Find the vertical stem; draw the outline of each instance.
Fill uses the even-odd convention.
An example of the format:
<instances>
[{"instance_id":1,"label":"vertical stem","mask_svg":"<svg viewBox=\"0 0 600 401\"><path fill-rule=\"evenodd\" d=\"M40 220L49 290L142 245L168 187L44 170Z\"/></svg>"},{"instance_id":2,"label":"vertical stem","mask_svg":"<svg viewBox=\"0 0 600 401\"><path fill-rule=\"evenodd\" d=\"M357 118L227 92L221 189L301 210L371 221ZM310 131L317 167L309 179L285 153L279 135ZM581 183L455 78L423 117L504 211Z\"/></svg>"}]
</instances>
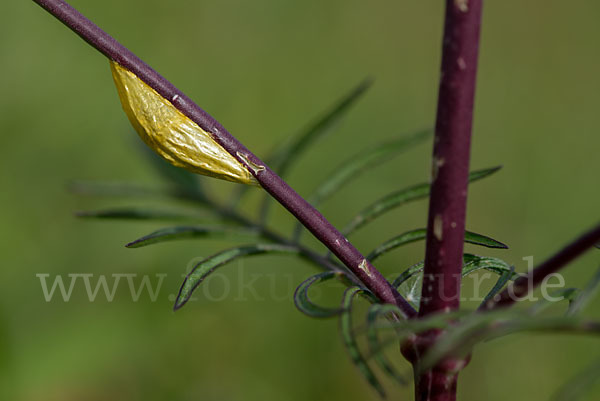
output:
<instances>
[{"instance_id":1,"label":"vertical stem","mask_svg":"<svg viewBox=\"0 0 600 401\"><path fill-rule=\"evenodd\" d=\"M446 372L439 370L432 370L419 374L415 371L415 400L418 401L424 400L447 401L456 401L457 374L451 375L446 374Z\"/></svg>"},{"instance_id":2,"label":"vertical stem","mask_svg":"<svg viewBox=\"0 0 600 401\"><path fill-rule=\"evenodd\" d=\"M425 276L420 312L421 316L440 311L457 308L459 304L460 284L464 238L471 135L481 13L481 0L447 0L441 73L434 145L432 181L428 220L425 265Z\"/></svg>"},{"instance_id":3,"label":"vertical stem","mask_svg":"<svg viewBox=\"0 0 600 401\"><path fill-rule=\"evenodd\" d=\"M446 8L442 52L442 60L432 167L432 185L429 208L424 275L419 315L424 316L438 312L447 312L458 308L460 299L460 282L462 265L471 135L481 19L482 0L446 0ZM416 401L452 401L456 399L456 383L458 372L467 362L447 360L432 369L415 377ZM422 341L419 351L411 359L417 366L420 354L425 353L440 333L426 334L428 341Z\"/></svg>"}]
</instances>

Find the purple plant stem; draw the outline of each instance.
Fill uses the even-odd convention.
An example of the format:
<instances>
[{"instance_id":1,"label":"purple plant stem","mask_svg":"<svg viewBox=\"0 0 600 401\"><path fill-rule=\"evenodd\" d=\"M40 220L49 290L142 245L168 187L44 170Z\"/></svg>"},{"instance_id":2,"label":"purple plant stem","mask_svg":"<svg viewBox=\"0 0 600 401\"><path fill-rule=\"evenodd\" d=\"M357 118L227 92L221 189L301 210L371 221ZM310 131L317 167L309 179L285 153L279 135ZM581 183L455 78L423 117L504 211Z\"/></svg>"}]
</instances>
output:
<instances>
[{"instance_id":1,"label":"purple plant stem","mask_svg":"<svg viewBox=\"0 0 600 401\"><path fill-rule=\"evenodd\" d=\"M432 166L432 183L428 219L424 274L419 317L439 312L448 312L459 307L464 238L471 137L482 7L482 0L447 0L442 50L442 60ZM467 364L467 360L445 360L430 370L415 376L415 392L417 401L455 401L458 372ZM420 335L415 342L421 347L413 347L413 354L404 352L416 368L420 358L442 334L438 330Z\"/></svg>"},{"instance_id":2,"label":"purple plant stem","mask_svg":"<svg viewBox=\"0 0 600 401\"><path fill-rule=\"evenodd\" d=\"M525 296L541 283L550 275L557 272L593 246L600 240L600 224L582 235L564 248L527 274L515 280L512 286L506 289L480 308L486 310L491 310L509 306Z\"/></svg>"},{"instance_id":3,"label":"purple plant stem","mask_svg":"<svg viewBox=\"0 0 600 401\"><path fill-rule=\"evenodd\" d=\"M175 107L206 131L230 154L249 169L263 188L269 193L291 213L317 238L348 267L351 272L357 276L366 287L385 303L395 304L409 317L414 317L417 313L404 298L391 285L338 230L329 223L319 212L300 196L283 180L227 131L224 127L173 85L130 51L64 1L60 0L33 0L58 19L96 49L108 57L132 72L166 99L170 101Z\"/></svg>"},{"instance_id":4,"label":"purple plant stem","mask_svg":"<svg viewBox=\"0 0 600 401\"><path fill-rule=\"evenodd\" d=\"M434 145L432 182L428 220L423 290L419 314L423 316L440 311L457 308L459 304L460 280L462 267L470 151L470 145L477 66L479 37L481 14L481 0L458 1L454 0L447 0L441 73Z\"/></svg>"}]
</instances>

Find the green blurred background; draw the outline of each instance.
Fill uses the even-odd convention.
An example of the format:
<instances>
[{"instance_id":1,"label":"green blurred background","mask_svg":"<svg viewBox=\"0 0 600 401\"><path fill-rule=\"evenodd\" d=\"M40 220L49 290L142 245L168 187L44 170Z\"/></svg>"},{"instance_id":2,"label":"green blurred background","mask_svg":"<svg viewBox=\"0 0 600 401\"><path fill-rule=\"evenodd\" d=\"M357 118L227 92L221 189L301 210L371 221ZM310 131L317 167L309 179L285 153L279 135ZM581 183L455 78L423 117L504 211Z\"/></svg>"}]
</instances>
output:
<instances>
[{"instance_id":1,"label":"green blurred background","mask_svg":"<svg viewBox=\"0 0 600 401\"><path fill-rule=\"evenodd\" d=\"M31 1L5 1L0 18L1 227L0 334L0 398L8 400L360 400L377 398L349 361L339 340L336 320L312 320L297 312L290 298L294 286L316 270L290 257L255 258L222 269L220 276L198 293L198 300L174 314L169 296L177 291L188 263L231 245L224 241L183 241L130 251L122 245L167 224L76 220L74 211L140 203L160 207L164 200L104 199L77 196L66 189L71 180L131 181L153 185L160 182L145 159L119 105L106 60ZM443 12L443 1L273 0L207 0L170 2L154 0L71 1L73 5L187 93L259 156L303 127L368 74L377 82L334 134L321 141L294 169L288 182L306 196L323 176L349 155L394 136L434 124ZM485 3L472 161L473 169L503 164L502 172L471 187L467 227L509 243L510 251L488 253L503 258L525 271L523 257L532 255L538 262L598 220L600 156L600 50L600 3L590 0L573 2L504 0ZM547 400L560 385L600 355L599 341L588 338L518 335L480 346L458 384L460 400ZM333 223L342 225L367 202L390 191L426 180L429 174L430 141L381 168L368 172L320 208ZM72 273L123 274L149 275L155 286L158 274L166 274L155 303L145 294L135 303L123 281L111 303L101 294L90 303L82 285L76 285L70 302L45 301L37 274L64 275ZM426 224L426 201L393 212L356 235L355 244L365 252L392 235ZM388 276L423 258L422 243L384 257L378 265ZM568 286L582 286L598 266L598 251L586 254L565 273ZM271 224L283 232L292 227L293 220L277 205ZM412 389L385 382L391 399L411 399ZM256 297L248 290L240 297L235 283L256 273ZM215 195L225 198L235 184L203 180ZM257 189L243 206L251 215L259 198ZM598 299L586 314L600 319ZM410 368L391 350L402 370ZM598 400L599 385L586 399Z\"/></svg>"}]
</instances>

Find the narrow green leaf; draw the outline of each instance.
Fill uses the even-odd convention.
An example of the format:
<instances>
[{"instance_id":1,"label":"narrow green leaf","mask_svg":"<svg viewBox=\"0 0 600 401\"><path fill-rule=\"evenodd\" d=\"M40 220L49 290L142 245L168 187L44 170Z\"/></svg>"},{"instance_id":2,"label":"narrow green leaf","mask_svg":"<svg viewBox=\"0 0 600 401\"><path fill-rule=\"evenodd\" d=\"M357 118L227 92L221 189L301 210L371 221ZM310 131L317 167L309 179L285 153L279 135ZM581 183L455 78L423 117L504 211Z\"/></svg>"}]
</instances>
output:
<instances>
[{"instance_id":1,"label":"narrow green leaf","mask_svg":"<svg viewBox=\"0 0 600 401\"><path fill-rule=\"evenodd\" d=\"M280 176L285 176L288 170L301 154L305 152L311 145L331 131L343 117L350 108L372 84L372 80L368 79L362 82L349 93L345 96L328 112L305 131L276 150L272 156L267 158L267 164L277 171ZM260 210L260 222L264 224L268 218L269 206L273 201L273 197L267 194L263 199Z\"/></svg>"},{"instance_id":2,"label":"narrow green leaf","mask_svg":"<svg viewBox=\"0 0 600 401\"><path fill-rule=\"evenodd\" d=\"M446 313L440 313L417 319L397 321L381 321L374 323L374 328L378 330L383 330L394 329L401 337L400 338L433 329L442 329L447 327L451 324L454 324L456 320L465 316L474 314L472 311L463 310ZM397 343L397 339L392 341ZM386 344L382 342L384 347Z\"/></svg>"},{"instance_id":3,"label":"narrow green leaf","mask_svg":"<svg viewBox=\"0 0 600 401\"><path fill-rule=\"evenodd\" d=\"M600 267L595 274L578 296L570 303L569 308L567 312L568 315L574 315L582 311L597 294L600 289Z\"/></svg>"},{"instance_id":4,"label":"narrow green leaf","mask_svg":"<svg viewBox=\"0 0 600 401\"><path fill-rule=\"evenodd\" d=\"M348 159L339 165L329 177L319 185L309 199L309 202L315 207L327 199L347 183L356 178L363 172L368 171L370 168L389 160L403 151L419 143L429 137L433 130L429 129L414 133L396 140L362 152ZM297 223L294 228L293 238L297 241L300 239L303 227L300 223Z\"/></svg>"},{"instance_id":5,"label":"narrow green leaf","mask_svg":"<svg viewBox=\"0 0 600 401\"><path fill-rule=\"evenodd\" d=\"M463 264L462 277L466 276L471 273L478 270L483 269L493 272L499 275L501 275L508 271L511 271L511 266L504 261L498 258L491 257L487 257L465 253L463 256ZM516 277L516 274L512 275Z\"/></svg>"},{"instance_id":6,"label":"narrow green leaf","mask_svg":"<svg viewBox=\"0 0 600 401\"><path fill-rule=\"evenodd\" d=\"M600 359L595 361L562 386L558 392L552 397L552 401L576 401L580 399L591 391L593 387L598 385L600 376Z\"/></svg>"},{"instance_id":7,"label":"narrow green leaf","mask_svg":"<svg viewBox=\"0 0 600 401\"><path fill-rule=\"evenodd\" d=\"M308 294L309 291L312 286L335 278L342 279L345 274L341 272L327 271L312 276L307 279L298 286L294 294L294 301L297 308L303 313L311 317L320 318L327 318L341 314L344 310L340 307L336 308L323 307L316 304L311 300Z\"/></svg>"},{"instance_id":8,"label":"narrow green leaf","mask_svg":"<svg viewBox=\"0 0 600 401\"><path fill-rule=\"evenodd\" d=\"M451 354L453 357L461 357L465 356L471 351L473 346L484 339L488 329L498 318L496 313L475 313L447 327L443 336L428 351L421 360L418 369L421 372L428 370L438 362Z\"/></svg>"},{"instance_id":9,"label":"narrow green leaf","mask_svg":"<svg viewBox=\"0 0 600 401\"><path fill-rule=\"evenodd\" d=\"M466 253L463 257L463 267L462 276L466 276L474 271L481 269L485 269L501 275L507 271L511 271L512 269L510 265L500 259L491 257L484 257ZM423 272L425 262L421 261L406 270L394 280L392 285L396 288L416 274Z\"/></svg>"},{"instance_id":10,"label":"narrow green leaf","mask_svg":"<svg viewBox=\"0 0 600 401\"><path fill-rule=\"evenodd\" d=\"M366 256L367 259L372 262L380 256L387 252L397 248L403 245L425 239L426 235L426 229L416 229L404 233L397 236L385 242L376 248Z\"/></svg>"},{"instance_id":11,"label":"narrow green leaf","mask_svg":"<svg viewBox=\"0 0 600 401\"><path fill-rule=\"evenodd\" d=\"M430 183L423 183L394 192L376 201L368 206L358 213L350 223L346 226L342 232L346 235L348 235L372 221L383 214L400 206L410 202L428 197L430 192ZM473 182L489 176L499 170L501 166L475 171L469 174L469 182Z\"/></svg>"},{"instance_id":12,"label":"narrow green leaf","mask_svg":"<svg viewBox=\"0 0 600 401\"><path fill-rule=\"evenodd\" d=\"M425 239L426 237L426 229L422 228L423 229L417 229L406 232L387 241L379 246L366 257L370 261L374 260L385 253L397 248L403 245ZM466 230L465 235L465 242L491 248L508 248L505 244L486 236L472 232Z\"/></svg>"},{"instance_id":13,"label":"narrow green leaf","mask_svg":"<svg viewBox=\"0 0 600 401\"><path fill-rule=\"evenodd\" d=\"M544 297L533 304L529 309L529 313L532 315L536 315L541 313L548 308L559 302L564 301L569 301L569 306L580 291L575 288L563 288L546 295L550 297Z\"/></svg>"},{"instance_id":14,"label":"narrow green leaf","mask_svg":"<svg viewBox=\"0 0 600 401\"><path fill-rule=\"evenodd\" d=\"M424 260L410 267L403 272L393 281L392 285L399 290L402 295L416 308L418 308L421 292L421 284L424 268ZM466 253L463 256L463 264L462 277L466 276L471 273L480 269L484 269L500 275L507 273L510 280L517 277L512 267L500 259L489 257L484 257Z\"/></svg>"},{"instance_id":15,"label":"narrow green leaf","mask_svg":"<svg viewBox=\"0 0 600 401\"><path fill-rule=\"evenodd\" d=\"M370 353L364 357L367 361L374 357L379 353L384 351L387 347L392 346L398 347L398 344L418 334L434 329L444 329L454 326L458 320L464 317L473 315L472 311L457 310L446 313L439 313L416 319L398 321L390 319L383 321L375 322L371 325L361 330L355 330L355 335L359 334L363 331L374 330L386 330L393 329L396 335L381 341L374 349L370 349Z\"/></svg>"},{"instance_id":16,"label":"narrow green leaf","mask_svg":"<svg viewBox=\"0 0 600 401\"><path fill-rule=\"evenodd\" d=\"M587 321L571 317L534 317L527 313L508 311L479 313L473 314L447 329L445 334L429 351L422 360L420 371L425 371L433 366L442 359L450 355L459 356L468 354L476 344L519 332L534 332L600 335L600 323Z\"/></svg>"},{"instance_id":17,"label":"narrow green leaf","mask_svg":"<svg viewBox=\"0 0 600 401\"><path fill-rule=\"evenodd\" d=\"M361 173L369 170L370 168L389 160L393 157L428 138L432 134L432 129L427 129L412 134L361 152L342 162L327 179L319 185L313 194L310 199L311 204L318 205L335 193L339 189L350 181L358 177Z\"/></svg>"},{"instance_id":18,"label":"narrow green leaf","mask_svg":"<svg viewBox=\"0 0 600 401\"><path fill-rule=\"evenodd\" d=\"M512 280L515 275L514 266L511 266L509 270L502 273L493 287L484 298L484 299L479 307L479 309L483 308L489 301L493 300L496 295L500 292L508 281Z\"/></svg>"},{"instance_id":19,"label":"narrow green leaf","mask_svg":"<svg viewBox=\"0 0 600 401\"><path fill-rule=\"evenodd\" d=\"M175 226L161 229L151 233L127 244L126 247L131 248L137 248L163 242L183 239L187 239L211 237L255 237L260 236L260 231L252 229L215 226Z\"/></svg>"},{"instance_id":20,"label":"narrow green leaf","mask_svg":"<svg viewBox=\"0 0 600 401\"><path fill-rule=\"evenodd\" d=\"M377 328L375 325L379 316L383 316L392 314L399 317L404 315L400 309L394 305L388 304L374 304L369 309L367 316L367 335L370 351L375 361L383 371L399 383L403 385L407 384L406 379L401 375L400 375L386 356L380 342Z\"/></svg>"},{"instance_id":21,"label":"narrow green leaf","mask_svg":"<svg viewBox=\"0 0 600 401\"><path fill-rule=\"evenodd\" d=\"M392 284L409 303L418 311L421 295L421 291L424 266L424 261L421 261L405 270L401 275L396 278Z\"/></svg>"},{"instance_id":22,"label":"narrow green leaf","mask_svg":"<svg viewBox=\"0 0 600 401\"><path fill-rule=\"evenodd\" d=\"M582 334L587 335L600 336L600 322L585 320L575 317L558 317L542 318L537 320L530 317L515 321L510 321L499 327L493 327L488 339L492 339L519 332L526 331L545 333L551 333Z\"/></svg>"},{"instance_id":23,"label":"narrow green leaf","mask_svg":"<svg viewBox=\"0 0 600 401\"><path fill-rule=\"evenodd\" d=\"M266 159L267 164L281 176L283 177L294 162L313 144L319 139L330 133L346 114L350 108L370 87L373 81L370 79L366 79L358 85L340 99L330 110L325 113L305 130L297 135L289 141L280 146L269 156Z\"/></svg>"},{"instance_id":24,"label":"narrow green leaf","mask_svg":"<svg viewBox=\"0 0 600 401\"><path fill-rule=\"evenodd\" d=\"M204 194L199 192L169 184L161 186L146 186L135 183L121 182L102 182L80 181L74 181L68 185L68 190L73 193L86 196L107 197L132 198L144 198L171 199L193 201L202 206L209 206L206 198Z\"/></svg>"},{"instance_id":25,"label":"narrow green leaf","mask_svg":"<svg viewBox=\"0 0 600 401\"><path fill-rule=\"evenodd\" d=\"M142 220L197 220L203 217L196 214L188 213L180 211L148 209L142 208L132 207L130 208L116 208L93 211L86 211L76 212L75 215L82 218L109 219Z\"/></svg>"},{"instance_id":26,"label":"narrow green leaf","mask_svg":"<svg viewBox=\"0 0 600 401\"><path fill-rule=\"evenodd\" d=\"M385 393L383 387L374 374L360 350L352 326L352 304L354 297L367 291L355 286L347 289L344 294L341 306L343 311L340 317L340 329L343 342L348 352L353 363L357 366L359 370L369 383L372 386L376 389L380 396L384 397Z\"/></svg>"},{"instance_id":27,"label":"narrow green leaf","mask_svg":"<svg viewBox=\"0 0 600 401\"><path fill-rule=\"evenodd\" d=\"M238 258L248 256L269 253L299 253L296 247L273 244L254 244L235 248L223 251L204 260L195 265L191 272L186 276L175 302L174 310L181 308L189 299L193 292L208 275L218 268Z\"/></svg>"},{"instance_id":28,"label":"narrow green leaf","mask_svg":"<svg viewBox=\"0 0 600 401\"><path fill-rule=\"evenodd\" d=\"M475 232L465 231L465 242L470 244L483 246L489 248L508 249L508 246L503 243L492 238L481 234L473 233Z\"/></svg>"},{"instance_id":29,"label":"narrow green leaf","mask_svg":"<svg viewBox=\"0 0 600 401\"><path fill-rule=\"evenodd\" d=\"M399 276L392 283L393 287L397 288L406 281L410 278L416 274L423 272L424 266L424 261L421 261L412 266L407 269Z\"/></svg>"},{"instance_id":30,"label":"narrow green leaf","mask_svg":"<svg viewBox=\"0 0 600 401\"><path fill-rule=\"evenodd\" d=\"M265 159L266 164L272 169L277 172L279 176L283 177L296 160L313 144L334 130L337 125L343 118L355 102L369 89L372 84L372 80L366 79L336 102L329 110L307 127L289 140L281 144L269 155ZM247 191L249 187L245 186L238 186L232 197L232 206L236 206L240 200ZM266 217L269 197L265 199L261 207L262 209L263 220Z\"/></svg>"},{"instance_id":31,"label":"narrow green leaf","mask_svg":"<svg viewBox=\"0 0 600 401\"><path fill-rule=\"evenodd\" d=\"M167 191L164 191L159 188L152 188L139 185L135 183L117 182L101 182L79 181L74 181L68 184L68 190L73 193L80 195L91 196L122 197L136 197L134 198L153 196L165 196Z\"/></svg>"}]
</instances>

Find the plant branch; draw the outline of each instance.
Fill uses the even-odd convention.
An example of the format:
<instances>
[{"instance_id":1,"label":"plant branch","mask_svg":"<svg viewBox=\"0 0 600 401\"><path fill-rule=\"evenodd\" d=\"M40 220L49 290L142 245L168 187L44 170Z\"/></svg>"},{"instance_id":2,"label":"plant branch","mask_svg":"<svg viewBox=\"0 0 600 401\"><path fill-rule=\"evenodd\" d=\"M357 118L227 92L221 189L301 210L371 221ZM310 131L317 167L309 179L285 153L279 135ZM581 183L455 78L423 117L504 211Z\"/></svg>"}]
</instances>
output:
<instances>
[{"instance_id":1,"label":"plant branch","mask_svg":"<svg viewBox=\"0 0 600 401\"><path fill-rule=\"evenodd\" d=\"M33 0L58 19L96 49L134 74L158 93L173 104L176 108L210 134L215 141L250 171L264 189L286 208L291 213L318 239L338 257L361 281L364 285L383 302L395 304L409 317L415 316L416 312L404 298L391 285L338 230L329 223L319 212L300 196L283 180L228 132L224 127L173 85L130 51L64 1L60 0Z\"/></svg>"},{"instance_id":2,"label":"plant branch","mask_svg":"<svg viewBox=\"0 0 600 401\"><path fill-rule=\"evenodd\" d=\"M419 314L422 317L439 312L445 313L458 309L459 305L469 170L470 148L481 20L482 0L446 0L446 7L442 51L442 59L432 165L432 179L428 218L424 272ZM442 334L440 330L433 330L417 336L403 345L403 354L412 362L415 369L415 397L417 401L455 401L458 373L468 364L468 358L451 358L442 361L424 373L418 368L422 357L439 339Z\"/></svg>"},{"instance_id":3,"label":"plant branch","mask_svg":"<svg viewBox=\"0 0 600 401\"><path fill-rule=\"evenodd\" d=\"M428 221L423 289L419 314L423 316L440 311L458 308L462 264L470 152L470 144L477 66L481 11L481 0L460 1L456 0L447 0L442 53L442 61L432 165L432 179Z\"/></svg>"},{"instance_id":4,"label":"plant branch","mask_svg":"<svg viewBox=\"0 0 600 401\"><path fill-rule=\"evenodd\" d=\"M600 239L600 224L599 224L575 240L564 248L527 274L516 279L513 284L500 293L483 305L481 309L490 310L509 306L525 296L546 279L550 275L559 271L590 248L592 248Z\"/></svg>"},{"instance_id":5,"label":"plant branch","mask_svg":"<svg viewBox=\"0 0 600 401\"><path fill-rule=\"evenodd\" d=\"M356 285L362 284L352 273L348 274L347 270L342 266L312 250L306 247L287 239L281 235L273 231L261 224L254 223L244 216L230 209L221 207L220 205L209 198L203 199L209 206L213 208L224 218L248 228L256 230L265 238L287 246L295 247L298 251L301 257L313 263L318 265L327 270L346 273L348 278Z\"/></svg>"}]
</instances>

